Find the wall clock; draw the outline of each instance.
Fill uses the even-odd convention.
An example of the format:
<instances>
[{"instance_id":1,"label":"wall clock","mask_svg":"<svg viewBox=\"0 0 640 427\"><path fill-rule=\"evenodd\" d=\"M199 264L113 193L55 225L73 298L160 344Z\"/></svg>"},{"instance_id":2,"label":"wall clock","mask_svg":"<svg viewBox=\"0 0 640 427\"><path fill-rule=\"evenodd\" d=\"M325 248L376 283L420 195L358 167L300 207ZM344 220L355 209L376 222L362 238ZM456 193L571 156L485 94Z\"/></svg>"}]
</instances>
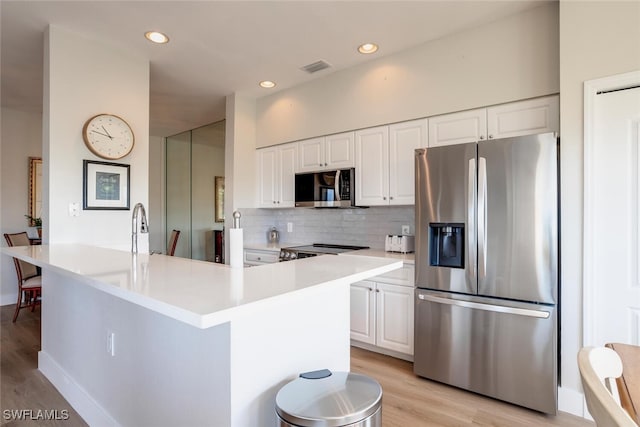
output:
<instances>
[{"instance_id":1,"label":"wall clock","mask_svg":"<svg viewBox=\"0 0 640 427\"><path fill-rule=\"evenodd\" d=\"M88 119L83 128L82 132L84 141L88 149L93 153L101 158L113 160L122 158L130 153L134 145L134 135L132 130L128 123L120 117L110 114L99 114Z\"/></svg>"}]
</instances>

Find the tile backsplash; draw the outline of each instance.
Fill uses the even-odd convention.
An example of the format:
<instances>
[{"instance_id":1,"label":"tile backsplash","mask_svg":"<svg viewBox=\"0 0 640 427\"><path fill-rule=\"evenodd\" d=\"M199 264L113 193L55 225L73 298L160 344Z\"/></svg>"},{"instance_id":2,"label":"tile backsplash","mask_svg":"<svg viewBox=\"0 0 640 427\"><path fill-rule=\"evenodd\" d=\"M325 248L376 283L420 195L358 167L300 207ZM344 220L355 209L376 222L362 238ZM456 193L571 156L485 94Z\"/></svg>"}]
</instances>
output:
<instances>
[{"instance_id":1,"label":"tile backsplash","mask_svg":"<svg viewBox=\"0 0 640 427\"><path fill-rule=\"evenodd\" d=\"M413 206L399 206L395 207L375 207L355 209L320 209L308 208L274 209L239 209L242 215L241 226L244 230L244 236L245 242L256 243L267 243L267 232L274 225L280 233L280 244L330 243L368 246L374 249L384 249L385 236L389 234L401 234L402 225L410 225L412 235L415 230L415 215ZM292 233L287 232L287 223L292 223L293 229Z\"/></svg>"}]
</instances>

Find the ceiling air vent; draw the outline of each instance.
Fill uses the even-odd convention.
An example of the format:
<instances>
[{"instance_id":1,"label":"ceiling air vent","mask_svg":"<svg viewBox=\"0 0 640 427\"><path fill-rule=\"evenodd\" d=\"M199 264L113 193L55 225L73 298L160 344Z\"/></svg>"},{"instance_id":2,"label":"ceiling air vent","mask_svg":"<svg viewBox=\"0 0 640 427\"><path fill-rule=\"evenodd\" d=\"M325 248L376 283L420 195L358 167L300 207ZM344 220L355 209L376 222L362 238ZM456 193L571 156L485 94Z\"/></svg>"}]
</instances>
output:
<instances>
[{"instance_id":1,"label":"ceiling air vent","mask_svg":"<svg viewBox=\"0 0 640 427\"><path fill-rule=\"evenodd\" d=\"M319 60L319 61L309 64L300 68L302 70L310 74L320 71L327 68L330 68L331 66L330 64L322 60Z\"/></svg>"}]
</instances>

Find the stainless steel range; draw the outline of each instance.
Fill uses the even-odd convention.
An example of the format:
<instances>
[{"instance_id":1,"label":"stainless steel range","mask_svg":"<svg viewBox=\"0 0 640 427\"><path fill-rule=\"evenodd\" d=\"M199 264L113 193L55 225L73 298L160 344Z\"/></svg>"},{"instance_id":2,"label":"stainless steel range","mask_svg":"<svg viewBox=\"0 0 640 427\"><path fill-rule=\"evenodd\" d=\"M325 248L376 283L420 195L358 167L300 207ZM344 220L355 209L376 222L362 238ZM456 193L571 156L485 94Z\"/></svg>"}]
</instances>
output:
<instances>
[{"instance_id":1,"label":"stainless steel range","mask_svg":"<svg viewBox=\"0 0 640 427\"><path fill-rule=\"evenodd\" d=\"M340 253L357 250L368 249L370 248L367 246L359 246L345 245L329 244L315 243L311 245L307 245L281 248L279 258L280 261L288 261L310 257L327 254L332 254L336 255Z\"/></svg>"}]
</instances>

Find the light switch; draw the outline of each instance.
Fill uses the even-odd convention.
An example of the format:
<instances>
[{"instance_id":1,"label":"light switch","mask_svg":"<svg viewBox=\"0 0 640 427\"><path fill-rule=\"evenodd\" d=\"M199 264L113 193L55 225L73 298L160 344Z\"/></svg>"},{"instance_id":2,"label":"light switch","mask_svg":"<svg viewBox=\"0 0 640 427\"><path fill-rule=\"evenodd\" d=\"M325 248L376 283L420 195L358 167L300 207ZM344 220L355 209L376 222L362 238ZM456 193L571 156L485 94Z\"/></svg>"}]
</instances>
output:
<instances>
[{"instance_id":1,"label":"light switch","mask_svg":"<svg viewBox=\"0 0 640 427\"><path fill-rule=\"evenodd\" d=\"M79 203L69 203L69 215L73 217L76 217L80 215L80 210Z\"/></svg>"}]
</instances>

